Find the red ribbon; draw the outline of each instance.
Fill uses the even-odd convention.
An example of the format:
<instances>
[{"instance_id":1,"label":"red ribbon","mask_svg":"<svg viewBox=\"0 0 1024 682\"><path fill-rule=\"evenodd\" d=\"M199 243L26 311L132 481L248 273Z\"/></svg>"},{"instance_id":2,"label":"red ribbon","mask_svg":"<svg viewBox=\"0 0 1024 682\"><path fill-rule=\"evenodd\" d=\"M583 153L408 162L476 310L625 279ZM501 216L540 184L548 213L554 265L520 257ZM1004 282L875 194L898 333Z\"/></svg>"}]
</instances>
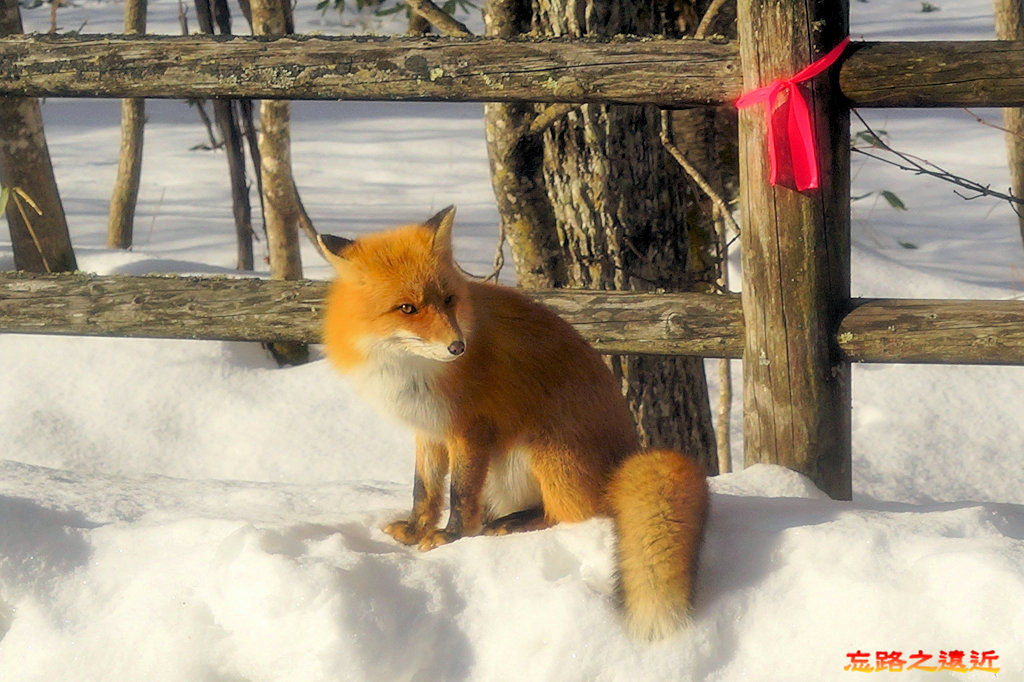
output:
<instances>
[{"instance_id":1,"label":"red ribbon","mask_svg":"<svg viewBox=\"0 0 1024 682\"><path fill-rule=\"evenodd\" d=\"M770 173L769 182L773 185L783 184L801 191L819 187L819 178L813 124L808 107L802 91L798 84L823 72L836 62L850 41L848 36L828 53L788 79L778 79L762 87L744 94L734 104L741 109L760 102L765 102ZM781 92L786 92L787 98L780 103L778 99Z\"/></svg>"}]
</instances>

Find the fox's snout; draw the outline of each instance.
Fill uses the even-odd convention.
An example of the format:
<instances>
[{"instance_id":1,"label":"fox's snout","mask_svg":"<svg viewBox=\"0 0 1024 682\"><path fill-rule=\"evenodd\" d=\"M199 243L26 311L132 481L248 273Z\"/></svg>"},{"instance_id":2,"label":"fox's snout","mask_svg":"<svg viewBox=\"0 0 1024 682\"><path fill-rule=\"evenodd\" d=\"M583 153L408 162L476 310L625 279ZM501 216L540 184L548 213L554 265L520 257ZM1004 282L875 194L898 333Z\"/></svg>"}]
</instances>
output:
<instances>
[{"instance_id":1,"label":"fox's snout","mask_svg":"<svg viewBox=\"0 0 1024 682\"><path fill-rule=\"evenodd\" d=\"M459 323L453 314L440 314L429 307L425 307L412 319L398 318L407 323L394 336L405 351L431 359L443 362L450 362L462 356L466 351L467 345Z\"/></svg>"},{"instance_id":2,"label":"fox's snout","mask_svg":"<svg viewBox=\"0 0 1024 682\"><path fill-rule=\"evenodd\" d=\"M449 344L447 348L449 353L453 356L457 356L462 355L465 351L466 347L464 341L460 340L456 340Z\"/></svg>"},{"instance_id":3,"label":"fox's snout","mask_svg":"<svg viewBox=\"0 0 1024 682\"><path fill-rule=\"evenodd\" d=\"M465 338L459 321L454 310L438 309L432 306L426 306L422 312L422 322L424 326L419 329L422 338L431 348L429 354L439 360L448 361L454 360L465 353L466 349Z\"/></svg>"},{"instance_id":4,"label":"fox's snout","mask_svg":"<svg viewBox=\"0 0 1024 682\"><path fill-rule=\"evenodd\" d=\"M466 349L466 343L460 337L450 342L440 341L428 341L425 339L418 339L417 343L407 347L408 350L414 353L425 357L444 362L454 361L465 353Z\"/></svg>"}]
</instances>

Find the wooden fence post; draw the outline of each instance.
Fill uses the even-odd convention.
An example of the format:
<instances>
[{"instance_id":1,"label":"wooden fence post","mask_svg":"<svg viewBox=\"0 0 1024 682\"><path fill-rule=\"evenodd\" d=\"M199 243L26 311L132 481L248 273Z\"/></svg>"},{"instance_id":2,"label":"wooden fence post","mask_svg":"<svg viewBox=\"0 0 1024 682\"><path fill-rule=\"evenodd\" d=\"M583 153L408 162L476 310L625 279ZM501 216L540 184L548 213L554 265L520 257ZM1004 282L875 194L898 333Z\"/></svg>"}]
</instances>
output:
<instances>
[{"instance_id":1,"label":"wooden fence post","mask_svg":"<svg viewBox=\"0 0 1024 682\"><path fill-rule=\"evenodd\" d=\"M841 360L834 336L849 300L849 111L836 96L835 69L805 84L817 139L821 188L802 192L769 185L763 104L740 111L740 146L743 286L742 299L746 331L743 357L745 465L762 462L781 464L806 474L833 499L851 498L850 366ZM818 2L811 0L738 0L738 34L745 92L794 74L835 46L848 32L848 1Z\"/></svg>"}]
</instances>

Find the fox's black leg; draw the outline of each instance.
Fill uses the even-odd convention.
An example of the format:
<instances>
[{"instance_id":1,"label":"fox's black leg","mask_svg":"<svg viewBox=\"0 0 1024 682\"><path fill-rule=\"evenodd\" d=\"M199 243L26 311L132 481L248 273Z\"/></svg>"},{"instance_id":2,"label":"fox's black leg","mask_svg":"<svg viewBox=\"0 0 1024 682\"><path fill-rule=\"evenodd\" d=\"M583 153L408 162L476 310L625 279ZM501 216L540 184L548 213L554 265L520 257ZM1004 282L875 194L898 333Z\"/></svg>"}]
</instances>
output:
<instances>
[{"instance_id":1,"label":"fox's black leg","mask_svg":"<svg viewBox=\"0 0 1024 682\"><path fill-rule=\"evenodd\" d=\"M444 481L448 471L448 452L445 444L417 436L416 464L413 493L413 506L409 519L396 521L386 526L383 530L400 542L411 545L419 543L426 534L436 528L444 498Z\"/></svg>"},{"instance_id":2,"label":"fox's black leg","mask_svg":"<svg viewBox=\"0 0 1024 682\"><path fill-rule=\"evenodd\" d=\"M450 513L445 529L428 532L419 542L419 548L425 551L453 541L461 537L479 534L482 528L481 500L482 492L492 454L495 450L492 430L483 425L473 430L463 439L455 439L448 443L451 468Z\"/></svg>"}]
</instances>

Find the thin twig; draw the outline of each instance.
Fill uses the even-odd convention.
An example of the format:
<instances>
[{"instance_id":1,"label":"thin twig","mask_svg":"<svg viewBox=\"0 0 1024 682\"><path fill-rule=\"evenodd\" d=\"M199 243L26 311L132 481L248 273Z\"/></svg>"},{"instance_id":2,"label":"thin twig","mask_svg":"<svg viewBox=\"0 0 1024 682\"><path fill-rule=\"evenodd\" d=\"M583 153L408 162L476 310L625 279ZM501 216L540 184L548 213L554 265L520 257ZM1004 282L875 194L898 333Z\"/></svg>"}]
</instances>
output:
<instances>
[{"instance_id":1,"label":"thin twig","mask_svg":"<svg viewBox=\"0 0 1024 682\"><path fill-rule=\"evenodd\" d=\"M145 244L148 246L151 242L151 240L157 218L162 208L166 193L166 186L163 187L158 201L153 213Z\"/></svg>"},{"instance_id":2,"label":"thin twig","mask_svg":"<svg viewBox=\"0 0 1024 682\"><path fill-rule=\"evenodd\" d=\"M691 164L674 142L671 129L670 110L661 110L661 127L660 136L663 145L666 149L719 210L723 218L738 235L741 229L734 219L727 203L722 197L710 184L693 164Z\"/></svg>"},{"instance_id":3,"label":"thin twig","mask_svg":"<svg viewBox=\"0 0 1024 682\"><path fill-rule=\"evenodd\" d=\"M47 259L41 243L25 210L25 204L31 207L38 216L42 216L43 212L32 198L21 187L12 187L10 195L21 216L23 221L43 264L44 268L47 273L52 273L53 269Z\"/></svg>"},{"instance_id":4,"label":"thin twig","mask_svg":"<svg viewBox=\"0 0 1024 682\"><path fill-rule=\"evenodd\" d=\"M201 149L204 150L215 150L220 149L225 146L223 141L217 141L213 127L213 123L206 112L203 100L194 99L190 99L185 102L190 106L195 107L201 121L204 125L208 135L209 140L209 144L198 144L190 147L190 151Z\"/></svg>"},{"instance_id":5,"label":"thin twig","mask_svg":"<svg viewBox=\"0 0 1024 682\"><path fill-rule=\"evenodd\" d=\"M1021 215L1024 199L1013 195L993 190L990 185L985 185L953 173L929 161L917 160L910 155L895 150L886 143L875 133L858 112L854 108L853 113L872 136L874 140L871 148L885 151L900 159L903 163L870 152L862 148L851 147L851 152L856 152L868 157L909 172L919 175L926 175L952 184L977 194L971 197L955 192L959 196L967 200L973 200L985 195L1009 202L1012 209L1017 215Z\"/></svg>"},{"instance_id":6,"label":"thin twig","mask_svg":"<svg viewBox=\"0 0 1024 682\"><path fill-rule=\"evenodd\" d=\"M983 125L990 127L1008 134L1012 136L1024 139L1024 134L1018 131L1014 131L986 120L981 117L969 109L965 108L962 108L963 111L975 119L975 121Z\"/></svg>"},{"instance_id":7,"label":"thin twig","mask_svg":"<svg viewBox=\"0 0 1024 682\"><path fill-rule=\"evenodd\" d=\"M728 0L714 0L708 7L694 33L693 37L697 39L704 39Z\"/></svg>"},{"instance_id":8,"label":"thin twig","mask_svg":"<svg viewBox=\"0 0 1024 682\"><path fill-rule=\"evenodd\" d=\"M493 281L497 283L502 269L505 262L503 249L507 239L504 223L502 220L499 220L499 237L494 256L492 273L484 278L484 281Z\"/></svg>"},{"instance_id":9,"label":"thin twig","mask_svg":"<svg viewBox=\"0 0 1024 682\"><path fill-rule=\"evenodd\" d=\"M727 358L721 358L718 362L719 386L719 400L716 427L716 442L719 473L728 473L732 472L731 448L732 384L731 361ZM715 228L716 248L718 252L719 274L716 284L720 292L728 292L729 285L727 229L723 213L717 205L713 205L712 210Z\"/></svg>"},{"instance_id":10,"label":"thin twig","mask_svg":"<svg viewBox=\"0 0 1024 682\"><path fill-rule=\"evenodd\" d=\"M851 152L856 152L867 157L895 167L901 170L908 171L918 175L926 175L973 191L976 195L968 197L954 189L953 193L965 200L972 200L987 196L1009 202L1011 208L1017 215L1021 215L1024 200L1011 194L999 192L992 189L990 185L982 185L974 181L953 174L946 171L932 171L912 161L908 161L911 165L905 165L859 148L851 147ZM887 150L901 158L907 159L891 149Z\"/></svg>"},{"instance_id":11,"label":"thin twig","mask_svg":"<svg viewBox=\"0 0 1024 682\"><path fill-rule=\"evenodd\" d=\"M293 176L292 181L292 187L294 203L298 211L298 224L319 254L327 261L327 258L323 251L318 238L319 234L315 228L301 198Z\"/></svg>"}]
</instances>

